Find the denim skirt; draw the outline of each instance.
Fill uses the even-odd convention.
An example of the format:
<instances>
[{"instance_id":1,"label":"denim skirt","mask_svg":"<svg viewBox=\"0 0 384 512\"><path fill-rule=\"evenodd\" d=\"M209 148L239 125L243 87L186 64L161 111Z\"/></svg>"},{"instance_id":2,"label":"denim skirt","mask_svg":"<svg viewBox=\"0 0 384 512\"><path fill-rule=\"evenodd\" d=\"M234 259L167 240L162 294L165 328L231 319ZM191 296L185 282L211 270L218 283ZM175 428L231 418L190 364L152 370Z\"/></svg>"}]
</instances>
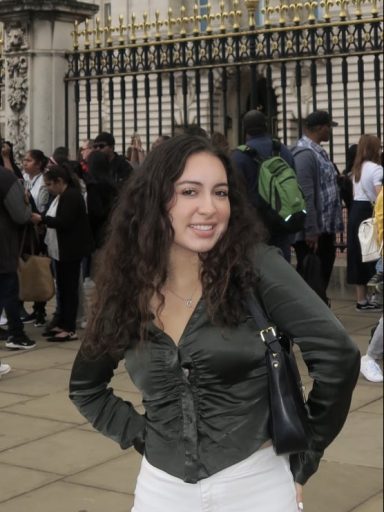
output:
<instances>
[{"instance_id":1,"label":"denim skirt","mask_svg":"<svg viewBox=\"0 0 384 512\"><path fill-rule=\"evenodd\" d=\"M267 447L259 450L246 459L194 484L190 484L163 471L152 466L147 460L143 458L136 486L134 505L130 512L297 512L296 496L292 473L290 472L288 457L276 455L272 447Z\"/></svg>"}]
</instances>

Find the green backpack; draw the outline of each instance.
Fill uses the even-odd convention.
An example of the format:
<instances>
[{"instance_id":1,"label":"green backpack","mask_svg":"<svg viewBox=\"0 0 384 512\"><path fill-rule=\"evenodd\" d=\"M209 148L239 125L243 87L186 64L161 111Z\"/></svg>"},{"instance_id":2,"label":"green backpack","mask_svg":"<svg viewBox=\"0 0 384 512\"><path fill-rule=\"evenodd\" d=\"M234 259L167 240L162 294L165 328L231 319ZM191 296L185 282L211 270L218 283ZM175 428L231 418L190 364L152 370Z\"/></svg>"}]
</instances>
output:
<instances>
[{"instance_id":1,"label":"green backpack","mask_svg":"<svg viewBox=\"0 0 384 512\"><path fill-rule=\"evenodd\" d=\"M250 156L255 164L255 170L258 174L257 185L257 190L252 192L257 195L252 198L265 223L270 230L288 233L293 233L303 230L306 216L306 206L303 193L297 179L296 172L283 158L279 156L281 144L277 139L273 139L272 143L273 147L273 155L263 159L259 154L257 150L246 145L241 145L237 149Z\"/></svg>"}]
</instances>

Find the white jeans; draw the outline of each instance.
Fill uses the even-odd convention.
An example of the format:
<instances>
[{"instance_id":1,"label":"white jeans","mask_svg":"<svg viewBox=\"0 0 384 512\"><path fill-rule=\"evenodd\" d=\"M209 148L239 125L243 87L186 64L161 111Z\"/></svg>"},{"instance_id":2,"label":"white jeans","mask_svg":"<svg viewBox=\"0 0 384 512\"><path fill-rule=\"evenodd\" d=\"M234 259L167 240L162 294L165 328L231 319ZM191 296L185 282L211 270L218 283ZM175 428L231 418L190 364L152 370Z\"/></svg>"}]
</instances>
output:
<instances>
[{"instance_id":1,"label":"white jeans","mask_svg":"<svg viewBox=\"0 0 384 512\"><path fill-rule=\"evenodd\" d=\"M143 459L136 487L134 506L130 512L298 512L295 488L287 457L276 455L271 446L259 450L246 459L194 484L189 484L180 479L154 467L144 458Z\"/></svg>"}]
</instances>

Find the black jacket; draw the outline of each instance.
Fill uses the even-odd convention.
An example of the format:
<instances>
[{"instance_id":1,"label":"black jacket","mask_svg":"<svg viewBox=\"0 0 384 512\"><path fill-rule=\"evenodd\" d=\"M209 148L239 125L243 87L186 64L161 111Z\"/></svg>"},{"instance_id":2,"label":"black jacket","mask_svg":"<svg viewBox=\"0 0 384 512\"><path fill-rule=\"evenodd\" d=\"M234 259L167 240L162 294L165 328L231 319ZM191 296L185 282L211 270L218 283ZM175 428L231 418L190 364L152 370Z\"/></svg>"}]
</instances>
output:
<instances>
[{"instance_id":1,"label":"black jacket","mask_svg":"<svg viewBox=\"0 0 384 512\"><path fill-rule=\"evenodd\" d=\"M57 233L59 253L60 261L71 261L81 259L91 253L93 246L90 228L84 199L79 189L72 187L68 187L61 195L59 201L55 217L45 216L43 220L47 227L56 229Z\"/></svg>"},{"instance_id":2,"label":"black jacket","mask_svg":"<svg viewBox=\"0 0 384 512\"><path fill-rule=\"evenodd\" d=\"M21 226L30 220L32 211L30 206L26 204L24 197L24 188L13 172L0 167L0 273L8 273L17 271L20 246L20 238Z\"/></svg>"}]
</instances>

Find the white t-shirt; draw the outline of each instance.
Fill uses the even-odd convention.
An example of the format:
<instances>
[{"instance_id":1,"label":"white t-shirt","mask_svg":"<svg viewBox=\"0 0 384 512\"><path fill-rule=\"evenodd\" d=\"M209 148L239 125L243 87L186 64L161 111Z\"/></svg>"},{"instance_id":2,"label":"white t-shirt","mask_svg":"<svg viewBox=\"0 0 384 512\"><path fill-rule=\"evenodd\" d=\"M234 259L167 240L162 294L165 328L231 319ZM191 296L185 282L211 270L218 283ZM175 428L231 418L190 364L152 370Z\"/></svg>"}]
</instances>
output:
<instances>
[{"instance_id":1,"label":"white t-shirt","mask_svg":"<svg viewBox=\"0 0 384 512\"><path fill-rule=\"evenodd\" d=\"M58 261L59 261L59 251L58 244L57 233L56 229L52 228L47 228L46 234L44 240L47 246L48 254L50 257ZM57 209L60 197L61 196L57 195L52 202L47 212L47 216L56 217Z\"/></svg>"},{"instance_id":2,"label":"white t-shirt","mask_svg":"<svg viewBox=\"0 0 384 512\"><path fill-rule=\"evenodd\" d=\"M366 201L375 202L377 195L375 188L375 186L381 186L383 183L383 167L380 165L370 161L363 162L360 181L356 183L353 179L354 200L359 201Z\"/></svg>"}]
</instances>

